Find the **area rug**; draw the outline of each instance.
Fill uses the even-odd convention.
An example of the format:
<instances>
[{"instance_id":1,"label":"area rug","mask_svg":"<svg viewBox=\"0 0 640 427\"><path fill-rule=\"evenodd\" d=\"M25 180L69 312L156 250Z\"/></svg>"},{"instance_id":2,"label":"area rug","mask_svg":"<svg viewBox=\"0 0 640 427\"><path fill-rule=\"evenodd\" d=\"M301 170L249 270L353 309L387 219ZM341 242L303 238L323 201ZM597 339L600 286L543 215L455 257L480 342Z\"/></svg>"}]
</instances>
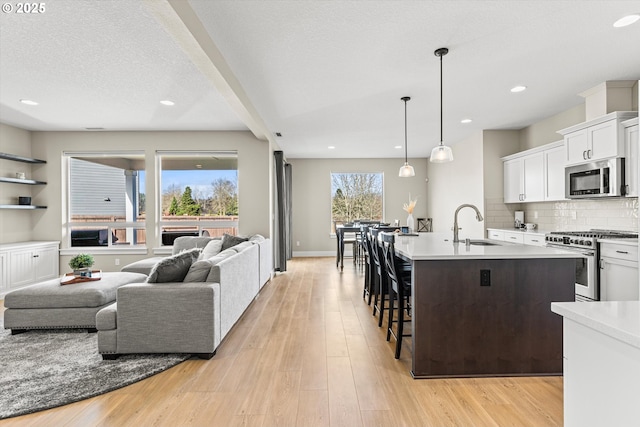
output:
<instances>
[{"instance_id":1,"label":"area rug","mask_svg":"<svg viewBox=\"0 0 640 427\"><path fill-rule=\"evenodd\" d=\"M78 401L117 389L141 380L174 366L189 358L189 355L124 355L115 360L103 361L97 350L97 334L82 329L56 330L37 330L15 335L4 329L2 313L0 311L0 419L22 415Z\"/></svg>"}]
</instances>

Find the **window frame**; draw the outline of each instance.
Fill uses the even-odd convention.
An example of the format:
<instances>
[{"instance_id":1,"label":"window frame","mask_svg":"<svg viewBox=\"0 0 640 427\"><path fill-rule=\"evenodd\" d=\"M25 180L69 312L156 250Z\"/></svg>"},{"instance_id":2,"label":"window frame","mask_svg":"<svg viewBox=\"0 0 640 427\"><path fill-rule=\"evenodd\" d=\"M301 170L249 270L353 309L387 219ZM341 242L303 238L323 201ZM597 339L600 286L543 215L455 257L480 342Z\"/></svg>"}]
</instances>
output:
<instances>
[{"instance_id":1,"label":"window frame","mask_svg":"<svg viewBox=\"0 0 640 427\"><path fill-rule=\"evenodd\" d=\"M330 201L329 206L330 228L330 236L335 237L336 235L334 226L335 222L333 215L333 203L334 199L333 182L333 175L342 174L354 174L352 175L361 174L372 174L380 176L381 202L381 216L380 221L384 223L385 211L385 176L384 171L348 171L350 172L342 171L330 171L329 175L330 185Z\"/></svg>"},{"instance_id":2,"label":"window frame","mask_svg":"<svg viewBox=\"0 0 640 427\"><path fill-rule=\"evenodd\" d=\"M60 250L60 255L73 255L85 252L111 254L148 254L146 241L149 235L146 225L147 221L146 212L144 220L138 221L101 221L89 222L72 220L71 173L71 158L106 158L129 157L139 157L145 164L144 172L146 173L146 157L144 150L115 150L113 151L64 151L62 155L63 171L64 180L63 185L65 199L62 204L64 211L62 215L63 221L63 233L62 246ZM107 237L107 246L72 246L72 229L86 226L99 229L106 229ZM145 243L132 245L122 245L114 244L112 237L114 231L124 229L131 229L134 233L138 230L144 230L145 236ZM137 218L139 206L135 206L134 214ZM139 199L139 184L135 190Z\"/></svg>"},{"instance_id":3,"label":"window frame","mask_svg":"<svg viewBox=\"0 0 640 427\"><path fill-rule=\"evenodd\" d=\"M162 156L168 156L203 157L216 155L225 156L234 155L237 162L239 158L238 150L155 150L155 191L156 207L155 205L156 216L155 220L156 224L155 230L156 234L154 244L154 253L161 254L171 252L173 245L163 245L162 240L163 228L168 227L187 227L194 228L200 237L203 233L204 229L235 229L236 235L238 231L240 212L238 211L237 220L205 220L201 219L188 221L182 220L166 220L163 216L162 196L163 192L162 185ZM238 200L240 196L239 173L239 165L237 165L235 170L237 175L236 188Z\"/></svg>"}]
</instances>

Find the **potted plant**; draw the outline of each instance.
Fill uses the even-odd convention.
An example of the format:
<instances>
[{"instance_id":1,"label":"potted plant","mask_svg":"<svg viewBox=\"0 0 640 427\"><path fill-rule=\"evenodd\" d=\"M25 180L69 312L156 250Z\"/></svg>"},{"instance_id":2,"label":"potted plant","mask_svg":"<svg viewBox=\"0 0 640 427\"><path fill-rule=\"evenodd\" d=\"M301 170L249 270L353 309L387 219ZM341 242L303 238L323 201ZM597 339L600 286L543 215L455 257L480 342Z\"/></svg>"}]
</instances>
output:
<instances>
[{"instance_id":1,"label":"potted plant","mask_svg":"<svg viewBox=\"0 0 640 427\"><path fill-rule=\"evenodd\" d=\"M68 264L72 269L75 276L91 277L91 273L90 269L93 265L95 261L92 255L88 254L78 254L70 259Z\"/></svg>"}]
</instances>

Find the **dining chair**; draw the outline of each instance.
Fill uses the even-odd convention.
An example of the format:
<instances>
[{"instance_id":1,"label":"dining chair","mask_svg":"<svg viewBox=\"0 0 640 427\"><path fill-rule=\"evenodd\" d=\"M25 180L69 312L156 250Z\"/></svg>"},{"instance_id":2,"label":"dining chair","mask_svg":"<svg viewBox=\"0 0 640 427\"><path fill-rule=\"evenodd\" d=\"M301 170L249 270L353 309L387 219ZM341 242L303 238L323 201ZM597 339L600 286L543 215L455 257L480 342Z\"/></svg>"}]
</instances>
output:
<instances>
[{"instance_id":1,"label":"dining chair","mask_svg":"<svg viewBox=\"0 0 640 427\"><path fill-rule=\"evenodd\" d=\"M373 290L374 296L373 315L375 316L377 312L379 316L378 322L378 326L381 327L383 322L384 311L388 309L386 302L388 291L388 277L383 256L382 247L378 239L380 231L375 228L371 228L368 235L374 267L374 276L375 280Z\"/></svg>"},{"instance_id":2,"label":"dining chair","mask_svg":"<svg viewBox=\"0 0 640 427\"><path fill-rule=\"evenodd\" d=\"M406 269L406 267L395 253L395 234L382 232L381 236L384 260L389 279L388 287L389 297L387 340L389 342L392 335L396 339L395 355L396 360L400 358L403 337L410 337L411 333L404 333L404 323L412 320L409 318L405 318L405 312L410 316L411 312L411 271ZM394 311L396 311L396 300L397 302L397 320L394 320ZM396 328L394 332L393 325L396 322Z\"/></svg>"},{"instance_id":3,"label":"dining chair","mask_svg":"<svg viewBox=\"0 0 640 427\"><path fill-rule=\"evenodd\" d=\"M367 305L371 305L372 297L373 297L375 280L374 273L375 268L372 257L371 250L370 240L368 237L370 230L370 226L363 225L361 228L361 233L362 257L364 265L364 280L363 299L367 300Z\"/></svg>"},{"instance_id":4,"label":"dining chair","mask_svg":"<svg viewBox=\"0 0 640 427\"><path fill-rule=\"evenodd\" d=\"M353 245L352 246L352 251L353 261L356 265L358 247L359 243L358 242L357 233L351 232L345 233L344 231L342 234L343 248L349 244ZM343 223L342 225L345 227L351 227L354 225L351 223ZM338 223L334 220L334 228L337 233L338 227ZM341 257L344 258L344 252Z\"/></svg>"}]
</instances>

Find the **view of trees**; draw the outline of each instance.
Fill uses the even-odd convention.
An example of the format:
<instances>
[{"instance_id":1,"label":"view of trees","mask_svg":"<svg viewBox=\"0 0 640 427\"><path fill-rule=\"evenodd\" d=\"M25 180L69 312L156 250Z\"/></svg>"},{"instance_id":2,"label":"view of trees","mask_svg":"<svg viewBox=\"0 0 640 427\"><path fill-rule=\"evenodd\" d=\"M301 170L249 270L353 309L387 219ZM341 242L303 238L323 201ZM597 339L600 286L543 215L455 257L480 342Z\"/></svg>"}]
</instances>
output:
<instances>
[{"instance_id":1,"label":"view of trees","mask_svg":"<svg viewBox=\"0 0 640 427\"><path fill-rule=\"evenodd\" d=\"M331 177L332 181L332 218L334 222L343 223L359 219L382 220L383 208L383 177L382 173L332 173Z\"/></svg>"},{"instance_id":2,"label":"view of trees","mask_svg":"<svg viewBox=\"0 0 640 427\"><path fill-rule=\"evenodd\" d=\"M172 185L163 191L162 198L162 210L165 215L188 216L231 216L238 215L238 208L237 187L236 183L224 178L220 178L212 182L212 191L208 195L200 194L204 192L193 191L191 187L186 186L183 192L179 185Z\"/></svg>"}]
</instances>

